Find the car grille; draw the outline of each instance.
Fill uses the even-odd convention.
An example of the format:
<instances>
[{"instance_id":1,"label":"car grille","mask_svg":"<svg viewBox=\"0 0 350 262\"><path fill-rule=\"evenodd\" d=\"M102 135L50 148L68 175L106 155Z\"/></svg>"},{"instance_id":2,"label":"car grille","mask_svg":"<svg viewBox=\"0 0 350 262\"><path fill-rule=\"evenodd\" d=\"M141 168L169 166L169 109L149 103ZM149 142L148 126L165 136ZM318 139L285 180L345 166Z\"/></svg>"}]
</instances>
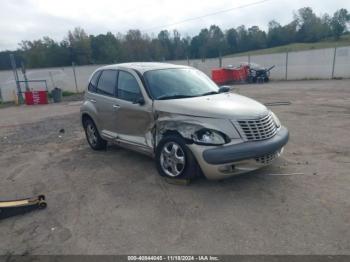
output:
<instances>
[{"instance_id":1,"label":"car grille","mask_svg":"<svg viewBox=\"0 0 350 262\"><path fill-rule=\"evenodd\" d=\"M277 153L270 154L255 158L256 162L260 163L261 164L267 164L265 165L269 164L277 157L278 153L276 152Z\"/></svg>"},{"instance_id":2,"label":"car grille","mask_svg":"<svg viewBox=\"0 0 350 262\"><path fill-rule=\"evenodd\" d=\"M239 120L238 122L243 132L243 134L246 140L251 141L256 141L268 139L272 137L276 134L277 130L276 124L275 123L271 115L271 114L268 115L262 118L255 120Z\"/></svg>"}]
</instances>

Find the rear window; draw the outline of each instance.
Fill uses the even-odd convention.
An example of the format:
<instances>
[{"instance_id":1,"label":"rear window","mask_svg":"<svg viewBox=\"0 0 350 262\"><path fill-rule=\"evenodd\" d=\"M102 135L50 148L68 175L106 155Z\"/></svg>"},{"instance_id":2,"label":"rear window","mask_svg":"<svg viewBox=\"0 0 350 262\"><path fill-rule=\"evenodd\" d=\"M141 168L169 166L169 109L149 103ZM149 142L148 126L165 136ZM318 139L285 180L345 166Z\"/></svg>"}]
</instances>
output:
<instances>
[{"instance_id":1,"label":"rear window","mask_svg":"<svg viewBox=\"0 0 350 262\"><path fill-rule=\"evenodd\" d=\"M114 96L115 94L116 83L117 77L117 71L115 70L104 70L101 74L101 75L98 82L97 89L97 93L110 96Z\"/></svg>"},{"instance_id":2,"label":"rear window","mask_svg":"<svg viewBox=\"0 0 350 262\"><path fill-rule=\"evenodd\" d=\"M95 73L92 77L90 82L88 86L88 90L91 92L96 92L97 88L97 85L99 77L101 73L100 71L99 71Z\"/></svg>"}]
</instances>

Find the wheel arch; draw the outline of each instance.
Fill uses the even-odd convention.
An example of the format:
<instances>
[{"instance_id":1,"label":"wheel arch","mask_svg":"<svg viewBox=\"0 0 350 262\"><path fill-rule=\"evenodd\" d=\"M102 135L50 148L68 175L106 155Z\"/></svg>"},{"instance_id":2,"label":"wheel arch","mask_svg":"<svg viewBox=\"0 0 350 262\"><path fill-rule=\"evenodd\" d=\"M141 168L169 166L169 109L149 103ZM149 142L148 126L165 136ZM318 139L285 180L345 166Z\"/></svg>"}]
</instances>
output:
<instances>
[{"instance_id":1,"label":"wheel arch","mask_svg":"<svg viewBox=\"0 0 350 262\"><path fill-rule=\"evenodd\" d=\"M98 121L97 121L96 117L95 117L91 114L87 112L82 112L81 115L81 122L84 128L85 126L85 121L88 119L92 120L96 126L99 132L100 132L99 125Z\"/></svg>"},{"instance_id":2,"label":"wheel arch","mask_svg":"<svg viewBox=\"0 0 350 262\"><path fill-rule=\"evenodd\" d=\"M160 130L162 131L156 130L154 139L155 143L154 150L155 152L160 142L166 137L171 136L175 136L180 138L184 140L186 144L192 144L193 142L194 141L190 138L183 135L179 130L168 128L164 129Z\"/></svg>"}]
</instances>

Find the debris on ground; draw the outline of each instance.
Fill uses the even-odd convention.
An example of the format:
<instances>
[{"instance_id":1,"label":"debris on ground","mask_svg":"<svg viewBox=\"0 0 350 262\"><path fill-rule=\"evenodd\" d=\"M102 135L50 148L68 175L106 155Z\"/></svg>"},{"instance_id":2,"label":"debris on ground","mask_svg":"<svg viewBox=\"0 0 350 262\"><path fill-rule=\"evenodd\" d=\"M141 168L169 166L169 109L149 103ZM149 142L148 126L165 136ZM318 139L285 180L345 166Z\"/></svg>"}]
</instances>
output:
<instances>
[{"instance_id":1,"label":"debris on ground","mask_svg":"<svg viewBox=\"0 0 350 262\"><path fill-rule=\"evenodd\" d=\"M29 198L16 200L6 201L0 201L0 220L3 219L14 216L26 213L32 211L41 209L45 209L47 206L44 195L39 195L38 197L34 198Z\"/></svg>"},{"instance_id":2,"label":"debris on ground","mask_svg":"<svg viewBox=\"0 0 350 262\"><path fill-rule=\"evenodd\" d=\"M276 102L272 102L264 103L265 106L278 106L289 105L293 104L289 101L278 101Z\"/></svg>"}]
</instances>

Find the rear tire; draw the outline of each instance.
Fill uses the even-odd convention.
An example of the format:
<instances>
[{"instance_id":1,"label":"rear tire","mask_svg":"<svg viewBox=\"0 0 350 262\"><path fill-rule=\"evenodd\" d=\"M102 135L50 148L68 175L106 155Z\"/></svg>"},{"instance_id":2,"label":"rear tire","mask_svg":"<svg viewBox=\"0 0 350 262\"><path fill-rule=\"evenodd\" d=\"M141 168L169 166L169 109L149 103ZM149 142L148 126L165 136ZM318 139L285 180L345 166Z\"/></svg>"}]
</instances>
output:
<instances>
[{"instance_id":1,"label":"rear tire","mask_svg":"<svg viewBox=\"0 0 350 262\"><path fill-rule=\"evenodd\" d=\"M100 151L101 150L105 150L107 146L107 141L101 138L101 137L95 124L92 119L88 118L84 120L84 128L86 136L86 138L91 148L94 150Z\"/></svg>"},{"instance_id":2,"label":"rear tire","mask_svg":"<svg viewBox=\"0 0 350 262\"><path fill-rule=\"evenodd\" d=\"M157 169L160 175L168 178L175 179L192 179L198 176L199 172L199 167L196 160L193 155L191 151L187 146L184 140L180 136L174 135L170 135L163 138L159 143L156 150L156 161Z\"/></svg>"}]
</instances>

